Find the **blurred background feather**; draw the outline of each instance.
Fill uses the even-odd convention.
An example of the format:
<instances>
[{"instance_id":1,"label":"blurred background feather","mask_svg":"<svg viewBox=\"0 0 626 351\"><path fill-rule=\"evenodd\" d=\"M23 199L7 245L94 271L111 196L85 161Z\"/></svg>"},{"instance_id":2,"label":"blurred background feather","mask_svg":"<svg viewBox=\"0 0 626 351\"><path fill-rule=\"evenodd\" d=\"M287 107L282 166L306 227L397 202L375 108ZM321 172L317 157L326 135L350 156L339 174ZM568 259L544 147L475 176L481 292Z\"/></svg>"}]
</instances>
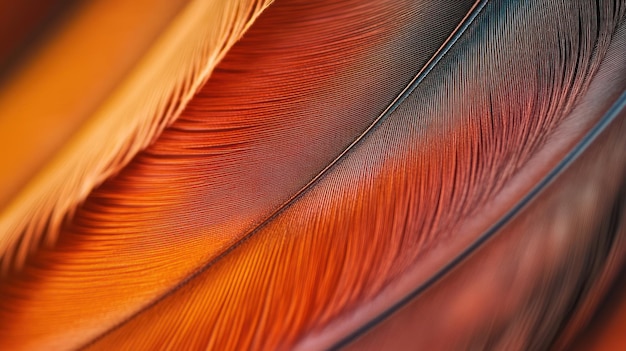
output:
<instances>
[{"instance_id":1,"label":"blurred background feather","mask_svg":"<svg viewBox=\"0 0 626 351\"><path fill-rule=\"evenodd\" d=\"M625 253L626 149L626 2L619 0L570 1L318 0L188 0L150 2L31 0L32 6L3 4L5 20L0 48L0 207L0 349L22 350L117 349L492 349L499 350L626 348L623 275Z\"/></svg>"}]
</instances>

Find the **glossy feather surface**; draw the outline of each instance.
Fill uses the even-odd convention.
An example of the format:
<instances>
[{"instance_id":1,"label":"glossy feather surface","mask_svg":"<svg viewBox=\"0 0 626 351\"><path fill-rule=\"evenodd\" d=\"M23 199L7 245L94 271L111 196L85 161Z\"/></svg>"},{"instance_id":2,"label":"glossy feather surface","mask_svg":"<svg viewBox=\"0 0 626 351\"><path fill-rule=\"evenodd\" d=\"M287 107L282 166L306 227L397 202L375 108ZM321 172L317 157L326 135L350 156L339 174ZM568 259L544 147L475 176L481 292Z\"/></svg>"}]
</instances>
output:
<instances>
[{"instance_id":1,"label":"glossy feather surface","mask_svg":"<svg viewBox=\"0 0 626 351\"><path fill-rule=\"evenodd\" d=\"M56 244L28 253L23 266L0 280L0 346L11 349L74 348L105 349L323 349L342 346L355 348L500 349L559 348L568 344L588 320L624 262L624 125L623 103L626 84L626 5L621 1L535 1L526 3L499 1L275 1L228 52L200 91L187 103L179 117L125 167L94 190L60 228ZM590 135L605 121L608 127ZM454 261L466 251L468 259Z\"/></svg>"}]
</instances>

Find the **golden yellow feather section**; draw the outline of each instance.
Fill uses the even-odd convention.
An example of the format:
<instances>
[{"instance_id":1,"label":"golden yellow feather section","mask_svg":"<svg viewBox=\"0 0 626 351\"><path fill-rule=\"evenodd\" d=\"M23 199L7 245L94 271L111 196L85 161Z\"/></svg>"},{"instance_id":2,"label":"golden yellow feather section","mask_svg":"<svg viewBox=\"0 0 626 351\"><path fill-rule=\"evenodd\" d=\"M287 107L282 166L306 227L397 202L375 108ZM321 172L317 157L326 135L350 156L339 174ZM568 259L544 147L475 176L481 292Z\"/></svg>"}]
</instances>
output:
<instances>
[{"instance_id":1,"label":"golden yellow feather section","mask_svg":"<svg viewBox=\"0 0 626 351\"><path fill-rule=\"evenodd\" d=\"M271 0L201 0L147 1L95 0L81 6L34 56L0 90L0 148L12 151L1 156L0 168L0 256L4 256L1 270L6 273L11 267L22 265L28 254L42 242L50 244L55 241L58 228L67 214L104 180L121 169L138 152L150 144L161 131L175 119L231 46L238 40Z\"/></svg>"}]
</instances>

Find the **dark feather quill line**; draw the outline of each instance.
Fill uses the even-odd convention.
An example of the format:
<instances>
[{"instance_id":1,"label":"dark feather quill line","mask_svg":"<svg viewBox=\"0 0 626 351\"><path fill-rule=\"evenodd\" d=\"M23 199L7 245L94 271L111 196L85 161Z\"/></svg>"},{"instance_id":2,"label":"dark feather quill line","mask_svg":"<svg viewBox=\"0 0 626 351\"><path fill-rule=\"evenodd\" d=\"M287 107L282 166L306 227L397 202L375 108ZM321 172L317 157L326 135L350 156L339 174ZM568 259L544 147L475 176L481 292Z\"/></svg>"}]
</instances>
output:
<instances>
[{"instance_id":1,"label":"dark feather quill line","mask_svg":"<svg viewBox=\"0 0 626 351\"><path fill-rule=\"evenodd\" d=\"M495 236L521 212L566 170L578 159L620 114L626 107L626 92L624 92L605 114L583 138L537 185L500 219L474 242L444 266L434 275L403 298L395 303L387 310L351 333L334 345L329 349L336 350L341 349L372 329L388 318L395 312L417 297L442 279Z\"/></svg>"},{"instance_id":2,"label":"dark feather quill line","mask_svg":"<svg viewBox=\"0 0 626 351\"><path fill-rule=\"evenodd\" d=\"M360 135L338 156L301 189L269 216L225 251L192 273L177 285L173 286L170 290L136 312L125 320L83 346L79 349L84 349L95 343L141 313L151 308L187 284L192 280L228 255L257 233L273 220L317 183L363 140L370 133L383 121L396 110L434 68L467 29L485 6L489 0L478 0L465 17L442 46L429 61L415 76L403 90L390 104L370 125L364 132Z\"/></svg>"},{"instance_id":3,"label":"dark feather quill line","mask_svg":"<svg viewBox=\"0 0 626 351\"><path fill-rule=\"evenodd\" d=\"M589 261L603 269L600 249L607 243L590 235L605 230L607 204L599 195L614 191L615 175L624 171L622 154L607 152L626 125L620 116L607 123L610 113L624 115L624 61L618 57L626 41L623 3L610 0L558 2L431 1L394 1L347 2L295 0L275 3L230 52L179 118L125 168L94 191L60 232L56 246L35 251L21 268L0 281L0 348L179 349L320 349L344 346L355 348L401 339L388 336L396 330L421 346L438 343L438 335L455 335L441 345L540 344L583 320L590 298L601 293L592 279L581 284L594 287L581 308L575 293L584 279L575 274ZM482 301L498 296L500 286L507 299L494 302L494 311L479 310ZM557 285L563 270L563 299L540 293ZM512 280L518 288L507 294Z\"/></svg>"},{"instance_id":4,"label":"dark feather quill line","mask_svg":"<svg viewBox=\"0 0 626 351\"><path fill-rule=\"evenodd\" d=\"M405 273L417 255L432 248L434 241L443 242L457 232L450 227L470 214L468 207L475 211L485 205L486 197L501 190L506 182L543 146L558 122L566 119L578 96L584 92L607 47L607 42L602 38L576 36L577 11L584 11L582 2L570 7L563 6L552 9L519 6L503 7L494 6L489 15L481 16L481 26L471 27L472 39L481 38L476 42L463 39L439 71L440 75L434 75L396 111L399 117L385 119L385 128L371 128L373 142L345 155L339 176L338 167L329 172L335 176L321 177L316 188L301 197L297 204L287 207L266 226L263 235L250 236L234 250L183 286L157 306L139 316L95 346L107 348L120 342L134 342L135 333L157 335L183 312L208 327L240 322L244 314L258 329L252 333L246 328L233 328L207 336L192 330L177 336L200 344L218 339L234 347L252 343L250 335L262 334L260 345L279 345L316 333L331 318L340 319L360 308L371 308L372 296L391 285L390 281ZM534 34L550 33L548 55L533 50L540 40L530 36L520 44L515 36L527 23L528 14L537 14L538 21L559 16L559 11L565 12L565 26L534 22ZM564 153L600 118L613 101L599 103L597 114L579 122L587 123L578 133L559 140ZM313 251L321 255L334 255L340 269L330 272L322 267L306 265L301 256ZM307 211L316 204L325 205L326 191L362 177L363 183L351 188L357 195L333 191L336 207ZM525 179L524 191L513 199L512 206L530 190L562 157L560 152L550 154L550 166ZM275 314L282 308L300 309L300 316L273 316L287 325L270 328L259 315L268 309ZM314 298L300 288L317 289L311 282L323 279L331 289L324 302ZM454 239L472 241L510 208L507 204L479 230L465 234L462 230ZM455 92L451 101L467 107L467 93L478 91L478 103L467 110L450 108L446 93ZM370 161L374 163L378 157L389 160L391 174L360 167ZM497 98L494 116L487 115L485 101L494 89ZM524 73L533 73L533 58L540 62L536 88ZM294 299L288 304L272 290L276 284L284 284L284 295ZM468 168L456 178L455 163L460 154ZM410 204L409 210L388 213L399 201ZM411 151L397 154L385 153L400 144ZM432 87L436 87L443 90L441 95L429 96L428 89ZM479 170L472 169L471 157L480 157ZM347 280L359 286L347 285L356 292L340 291ZM555 64L549 54L564 54L565 58ZM603 23L604 33L610 33L615 22ZM296 327L287 322L287 317L303 319ZM228 319L216 306L229 305ZM512 24L502 37L500 22ZM335 240L340 245L333 250L324 244ZM590 51L596 40L601 40L598 52ZM478 146L463 144L458 139L474 141ZM518 58L515 54L516 47L526 52ZM399 229L394 227L404 219L408 223ZM403 134L401 129L408 126L413 133ZM315 316L316 312L326 318L321 322ZM504 82L497 80L504 75L511 79ZM524 89L530 89L531 95L524 96ZM438 108L432 111L428 100ZM430 150L432 138L438 141ZM331 333L338 329L327 326ZM459 182L470 189L464 191ZM539 74L548 71L549 76Z\"/></svg>"}]
</instances>

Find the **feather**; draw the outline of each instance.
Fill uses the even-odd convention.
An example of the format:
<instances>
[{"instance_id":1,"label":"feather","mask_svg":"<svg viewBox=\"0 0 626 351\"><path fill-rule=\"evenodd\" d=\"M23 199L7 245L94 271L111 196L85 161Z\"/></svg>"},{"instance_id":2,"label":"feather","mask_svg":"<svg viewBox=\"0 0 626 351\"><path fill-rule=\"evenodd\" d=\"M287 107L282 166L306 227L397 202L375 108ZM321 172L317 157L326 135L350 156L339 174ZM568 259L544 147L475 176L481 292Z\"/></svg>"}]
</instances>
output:
<instances>
[{"instance_id":1,"label":"feather","mask_svg":"<svg viewBox=\"0 0 626 351\"><path fill-rule=\"evenodd\" d=\"M571 166L567 159L552 172L558 182L543 181L546 185L536 198L511 220L496 231L497 235L476 250L471 250L471 256L457 266L447 275L427 287L420 287L424 293L411 300L401 309L346 348L358 350L407 349L416 344L427 349L484 349L507 350L563 349L576 334L595 308L624 263L626 256L626 154L611 151L626 149L623 136L626 131L626 94L622 94L620 115L612 114L575 149L573 153L582 153ZM440 335L454 335L444 340Z\"/></svg>"},{"instance_id":2,"label":"feather","mask_svg":"<svg viewBox=\"0 0 626 351\"><path fill-rule=\"evenodd\" d=\"M395 301L432 274L457 251L466 247L528 192L617 100L623 86L622 80L606 80L582 113L574 113L573 108L586 93L608 51L611 38L623 15L623 7L614 12L613 3L603 3L598 9L582 2L565 4L537 3L530 5L489 3L476 17L450 49L398 107L366 135L305 192L257 229L246 241L219 259L212 261L185 284L93 344L93 348L107 349L119 344L134 348L149 348L168 343L186 348L235 348L288 349L298 345L304 348L325 348L387 309ZM521 30L543 34L518 36ZM618 72L623 72L623 63L618 56ZM177 325L185 325L175 333L168 333ZM503 34L501 21L506 21L507 29ZM599 24L595 18L607 19Z\"/></svg>"},{"instance_id":3,"label":"feather","mask_svg":"<svg viewBox=\"0 0 626 351\"><path fill-rule=\"evenodd\" d=\"M624 300L626 283L623 266L620 275L610 288L608 294L598 306L598 310L594 312L593 318L589 319L588 326L575 336L570 349L578 351L589 350L614 350L622 348L626 342L626 337L623 332L626 320L626 298Z\"/></svg>"},{"instance_id":4,"label":"feather","mask_svg":"<svg viewBox=\"0 0 626 351\"><path fill-rule=\"evenodd\" d=\"M38 327L12 330L10 325L2 325L12 336L7 347L20 343L18 335L32 343L54 344L65 337L57 330L80 330L83 338L90 337L89 327L98 330L111 327L166 292L204 264L219 255L275 210L355 139L402 89L439 48L473 4L453 5L416 3L411 6L393 1L373 3L357 12L350 2L339 6L334 1L320 2L313 6L307 0L273 7L236 46L178 120L160 136L158 141L141 154L118 176L92 193L60 236L60 241L54 250L43 250L10 282L3 300L14 309L20 301L30 300L17 315L10 311L3 320L28 319L24 324ZM407 20L403 29L391 15L398 13L437 22L440 27L438 38L432 35L430 26L416 26ZM380 86L381 97L359 95L349 99L344 92L349 86L365 91L373 86ZM325 97L324 103L311 104L303 99L303 92ZM309 28L323 17L327 24L313 33ZM329 77L336 81L322 86L313 77ZM76 304L86 297L81 308L65 308L66 300ZM355 38L338 48L332 45L343 37ZM328 51L316 60L309 48ZM343 60L343 66L328 65L329 57ZM344 70L345 83L332 75L340 68ZM281 175L276 171L292 168L299 173ZM292 20L295 9L304 12L298 21ZM277 103L285 110L282 114L275 114ZM99 280L93 270L101 271L106 276ZM388 83L388 75L397 76L397 82ZM96 307L90 303L95 296L101 301ZM371 56L372 52L382 51L387 55ZM440 18L444 15L450 16L447 24ZM54 326L47 323L51 317L57 321ZM299 145L310 145L297 153ZM290 32L293 40L281 37Z\"/></svg>"},{"instance_id":5,"label":"feather","mask_svg":"<svg viewBox=\"0 0 626 351\"><path fill-rule=\"evenodd\" d=\"M447 1L293 1L274 2L225 57L208 81L166 129L117 174L92 191L66 224L53 226L59 232L57 245L35 249L30 255L8 246L3 262L26 260L0 281L0 348L15 349L120 349L316 349L346 346L356 347L525 348L566 345L589 318L623 262L624 149L624 89L626 85L624 2L618 1L451 2ZM485 312L483 307L512 286L517 290Z\"/></svg>"},{"instance_id":6,"label":"feather","mask_svg":"<svg viewBox=\"0 0 626 351\"><path fill-rule=\"evenodd\" d=\"M134 2L97 0L86 3L34 57L17 72L0 93L0 146L4 151L0 171L0 254L2 258L2 273L22 265L28 253L44 242L49 246L54 243L63 220L102 181L116 173L180 114L181 109L206 79L218 61L242 34L268 2L251 0L223 1L158 1Z\"/></svg>"}]
</instances>

